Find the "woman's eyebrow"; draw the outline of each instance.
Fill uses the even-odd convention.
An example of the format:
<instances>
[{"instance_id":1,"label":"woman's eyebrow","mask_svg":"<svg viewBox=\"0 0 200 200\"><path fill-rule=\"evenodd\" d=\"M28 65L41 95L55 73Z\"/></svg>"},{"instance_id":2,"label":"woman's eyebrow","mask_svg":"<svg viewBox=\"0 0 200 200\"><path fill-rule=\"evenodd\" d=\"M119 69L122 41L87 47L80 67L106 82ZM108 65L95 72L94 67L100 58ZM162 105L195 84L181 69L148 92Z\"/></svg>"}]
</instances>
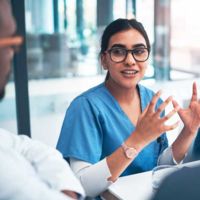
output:
<instances>
[{"instance_id":1,"label":"woman's eyebrow","mask_svg":"<svg viewBox=\"0 0 200 200\"><path fill-rule=\"evenodd\" d=\"M110 47L112 48L116 48L114 47L119 48L125 48L126 50L126 46L122 44L114 44ZM146 47L146 45L142 43L139 43L135 44L132 46L133 48L142 47Z\"/></svg>"},{"instance_id":2,"label":"woman's eyebrow","mask_svg":"<svg viewBox=\"0 0 200 200\"><path fill-rule=\"evenodd\" d=\"M122 48L126 48L126 46L121 44L114 44L110 47L113 48L117 47Z\"/></svg>"},{"instance_id":3,"label":"woman's eyebrow","mask_svg":"<svg viewBox=\"0 0 200 200\"><path fill-rule=\"evenodd\" d=\"M146 47L146 45L142 43L138 43L138 44L133 45L133 48L142 47Z\"/></svg>"}]
</instances>

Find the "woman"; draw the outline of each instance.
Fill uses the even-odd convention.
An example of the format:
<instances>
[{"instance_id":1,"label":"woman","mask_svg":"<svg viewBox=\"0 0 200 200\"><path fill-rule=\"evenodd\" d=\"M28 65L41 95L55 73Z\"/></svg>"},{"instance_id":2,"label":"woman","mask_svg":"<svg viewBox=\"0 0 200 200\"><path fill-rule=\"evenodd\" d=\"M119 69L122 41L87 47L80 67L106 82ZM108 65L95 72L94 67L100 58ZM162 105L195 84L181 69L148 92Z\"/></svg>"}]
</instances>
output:
<instances>
[{"instance_id":1,"label":"woman","mask_svg":"<svg viewBox=\"0 0 200 200\"><path fill-rule=\"evenodd\" d=\"M118 19L110 24L105 30L102 37L100 57L104 69L108 71L105 82L85 92L79 96L72 102L67 111L58 143L57 147L69 162L75 174L79 177L88 196L97 196L111 184L121 175L128 175L145 171L150 170L159 163L168 164L178 163L183 159L200 124L200 106L197 100L197 93L196 84L194 83L191 103L189 108L185 109L180 109L178 104L169 96L163 103L160 97L161 93L160 91L155 94L150 90L139 84L139 81L143 78L148 65L148 59L150 51L150 43L146 32L141 23L133 19ZM168 148L168 143L165 132L174 129L178 126L178 121L172 125L165 125L165 122L174 115L178 111L184 124L183 130L172 146ZM174 109L164 117L164 109L172 101Z\"/></svg>"}]
</instances>

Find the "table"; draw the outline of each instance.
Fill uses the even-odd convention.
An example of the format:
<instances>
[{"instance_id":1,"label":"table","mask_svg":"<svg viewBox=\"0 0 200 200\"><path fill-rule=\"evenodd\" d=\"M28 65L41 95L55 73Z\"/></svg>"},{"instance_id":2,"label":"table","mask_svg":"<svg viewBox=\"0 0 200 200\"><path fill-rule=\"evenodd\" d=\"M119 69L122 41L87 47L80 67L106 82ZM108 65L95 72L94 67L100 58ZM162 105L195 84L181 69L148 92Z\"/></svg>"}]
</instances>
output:
<instances>
[{"instance_id":1,"label":"table","mask_svg":"<svg viewBox=\"0 0 200 200\"><path fill-rule=\"evenodd\" d=\"M153 192L152 183L152 171L147 171L149 172L140 173L138 174L121 177L113 184L109 187L107 191L102 194L102 198L106 200L147 200L151 199L152 196L154 191ZM197 165L200 165L200 161L193 161L193 162L182 164L177 166L180 168L184 166L193 167Z\"/></svg>"},{"instance_id":2,"label":"table","mask_svg":"<svg viewBox=\"0 0 200 200\"><path fill-rule=\"evenodd\" d=\"M153 193L152 186L151 178L152 172L150 171L138 174L121 177L113 184L109 187L108 191L103 195L104 199L108 199L109 200L113 199L113 200L117 199L124 200L147 200L151 197Z\"/></svg>"}]
</instances>

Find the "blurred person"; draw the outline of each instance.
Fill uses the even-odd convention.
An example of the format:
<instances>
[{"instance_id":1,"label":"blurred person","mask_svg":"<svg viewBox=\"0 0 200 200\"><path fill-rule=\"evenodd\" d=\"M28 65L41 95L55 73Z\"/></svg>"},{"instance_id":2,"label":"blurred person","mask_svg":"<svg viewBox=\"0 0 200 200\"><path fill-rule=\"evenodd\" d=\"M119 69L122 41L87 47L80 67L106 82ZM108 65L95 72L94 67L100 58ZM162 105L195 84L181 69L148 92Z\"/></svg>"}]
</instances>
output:
<instances>
[{"instance_id":1,"label":"blurred person","mask_svg":"<svg viewBox=\"0 0 200 200\"><path fill-rule=\"evenodd\" d=\"M200 198L199 184L200 176L200 164L199 166L191 167L184 167L177 171L171 174L167 177L165 178L156 192L153 196L152 200L175 200L179 199L184 200L199 200Z\"/></svg>"},{"instance_id":2,"label":"blurred person","mask_svg":"<svg viewBox=\"0 0 200 200\"><path fill-rule=\"evenodd\" d=\"M160 186L156 191L155 195L153 196L152 200L178 200L176 199L186 200L190 199L191 200L199 200L200 198L199 184L200 176L200 163L196 160L200 160L200 130L198 130L197 135L189 151L187 156L184 160L185 162L189 162L196 161L193 166L188 166L190 167L185 166L177 171L171 174L163 180L163 181Z\"/></svg>"},{"instance_id":3,"label":"blurred person","mask_svg":"<svg viewBox=\"0 0 200 200\"><path fill-rule=\"evenodd\" d=\"M82 187L78 180L74 175L69 166L62 157L62 155L56 150L40 142L32 140L26 136L20 135L16 135L2 129L0 129L0 200L37 200L41 199L48 200L53 200L80 199L85 195ZM14 49L22 43L22 38L18 36L14 36L16 29L16 25L12 13L10 5L8 0L0 0L0 99L2 99L5 93L5 88L11 69L11 64L14 53Z\"/></svg>"},{"instance_id":4,"label":"blurred person","mask_svg":"<svg viewBox=\"0 0 200 200\"><path fill-rule=\"evenodd\" d=\"M189 161L193 161L200 160L200 129L199 129L196 137L193 144L190 152Z\"/></svg>"},{"instance_id":5,"label":"blurred person","mask_svg":"<svg viewBox=\"0 0 200 200\"><path fill-rule=\"evenodd\" d=\"M184 162L190 162L200 160L200 129L198 129L196 136L191 146L190 145L190 150L189 148L186 158L185 156Z\"/></svg>"},{"instance_id":6,"label":"blurred person","mask_svg":"<svg viewBox=\"0 0 200 200\"><path fill-rule=\"evenodd\" d=\"M148 36L142 24L134 19L118 19L109 24L105 29L102 38L100 56L103 68L108 71L105 81L99 85L83 93L74 99L67 110L58 142L57 148L70 163L71 168L79 178L88 196L97 196L106 189L121 176L134 174L151 170L158 164L176 164L182 162L200 125L200 104L197 98L197 87L195 82L193 85L193 91L189 107L185 109L181 108L175 100L170 96L164 101L160 100L161 93L159 90L156 94L151 90L138 83L143 78L148 65L148 60L151 48ZM172 146L168 147L168 142L165 131L174 130L178 125L178 121L171 125L167 125L166 121L172 117L177 111L184 124L184 127ZM171 101L174 107L166 116L164 113L165 108Z\"/></svg>"}]
</instances>

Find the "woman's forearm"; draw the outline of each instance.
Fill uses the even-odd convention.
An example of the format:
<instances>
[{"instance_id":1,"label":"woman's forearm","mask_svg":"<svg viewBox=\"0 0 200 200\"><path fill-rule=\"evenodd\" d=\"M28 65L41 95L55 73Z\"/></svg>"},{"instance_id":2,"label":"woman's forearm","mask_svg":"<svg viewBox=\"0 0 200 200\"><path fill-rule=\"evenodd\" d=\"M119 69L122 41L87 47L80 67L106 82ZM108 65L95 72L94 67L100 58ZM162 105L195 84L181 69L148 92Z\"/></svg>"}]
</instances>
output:
<instances>
[{"instance_id":1,"label":"woman's forearm","mask_svg":"<svg viewBox=\"0 0 200 200\"><path fill-rule=\"evenodd\" d=\"M188 151L191 144L194 138L195 134L196 133L191 133L189 130L184 127L179 135L172 145L172 150L174 159L177 161L178 164L181 160L183 160L185 156Z\"/></svg>"}]
</instances>

